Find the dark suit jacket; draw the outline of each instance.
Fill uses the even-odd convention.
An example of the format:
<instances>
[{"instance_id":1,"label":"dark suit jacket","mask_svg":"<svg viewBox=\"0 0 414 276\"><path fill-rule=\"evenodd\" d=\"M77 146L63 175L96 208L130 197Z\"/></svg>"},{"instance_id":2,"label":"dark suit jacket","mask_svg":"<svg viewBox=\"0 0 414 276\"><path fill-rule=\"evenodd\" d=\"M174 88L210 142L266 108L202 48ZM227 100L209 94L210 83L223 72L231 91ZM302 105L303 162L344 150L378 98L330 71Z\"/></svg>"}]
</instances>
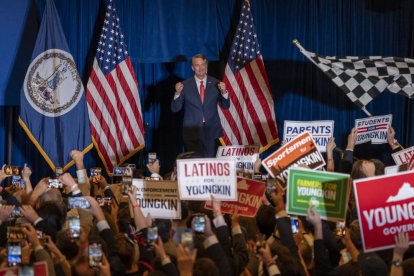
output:
<instances>
[{"instance_id":1,"label":"dark suit jacket","mask_svg":"<svg viewBox=\"0 0 414 276\"><path fill-rule=\"evenodd\" d=\"M205 86L205 91L204 102L202 105L195 78L194 76L184 81L183 80L184 87L180 95L177 99L173 99L171 105L172 112L177 112L184 108L183 131L183 135L184 141L202 139L213 140L222 136L222 133L220 119L218 114L217 103L223 108L227 110L230 106L230 100L223 97L217 87L218 80L207 75L207 82ZM199 130L203 127L203 117L205 122L204 128L206 131L202 137Z\"/></svg>"}]
</instances>

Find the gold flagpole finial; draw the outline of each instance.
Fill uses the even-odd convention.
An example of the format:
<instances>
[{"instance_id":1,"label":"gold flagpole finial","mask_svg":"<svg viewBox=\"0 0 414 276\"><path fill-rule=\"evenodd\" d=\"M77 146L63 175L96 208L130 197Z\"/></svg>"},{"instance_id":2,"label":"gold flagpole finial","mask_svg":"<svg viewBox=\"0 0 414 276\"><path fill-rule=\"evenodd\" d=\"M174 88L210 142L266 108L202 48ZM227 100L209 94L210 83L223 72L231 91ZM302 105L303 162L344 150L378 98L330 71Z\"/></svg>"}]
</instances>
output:
<instances>
[{"instance_id":1,"label":"gold flagpole finial","mask_svg":"<svg viewBox=\"0 0 414 276\"><path fill-rule=\"evenodd\" d=\"M291 42L297 46L300 45L300 41L299 43L298 39L295 39Z\"/></svg>"}]
</instances>

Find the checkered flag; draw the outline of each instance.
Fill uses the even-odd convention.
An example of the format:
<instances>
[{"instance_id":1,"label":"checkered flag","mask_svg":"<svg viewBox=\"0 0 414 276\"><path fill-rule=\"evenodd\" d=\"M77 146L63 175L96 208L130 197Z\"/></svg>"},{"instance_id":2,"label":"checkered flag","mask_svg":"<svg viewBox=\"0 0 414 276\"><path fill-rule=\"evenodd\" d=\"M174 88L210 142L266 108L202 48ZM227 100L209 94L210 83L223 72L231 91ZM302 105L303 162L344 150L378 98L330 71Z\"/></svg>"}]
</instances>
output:
<instances>
[{"instance_id":1,"label":"checkered flag","mask_svg":"<svg viewBox=\"0 0 414 276\"><path fill-rule=\"evenodd\" d=\"M414 97L414 88L413 84L414 74L414 59L392 57L370 56L366 57L350 56L341 57L329 56L319 56L314 53L306 51L296 39L294 42L305 56L321 69L356 105L365 110L365 106L375 97L381 93L386 89L393 93L400 94L412 98Z\"/></svg>"}]
</instances>

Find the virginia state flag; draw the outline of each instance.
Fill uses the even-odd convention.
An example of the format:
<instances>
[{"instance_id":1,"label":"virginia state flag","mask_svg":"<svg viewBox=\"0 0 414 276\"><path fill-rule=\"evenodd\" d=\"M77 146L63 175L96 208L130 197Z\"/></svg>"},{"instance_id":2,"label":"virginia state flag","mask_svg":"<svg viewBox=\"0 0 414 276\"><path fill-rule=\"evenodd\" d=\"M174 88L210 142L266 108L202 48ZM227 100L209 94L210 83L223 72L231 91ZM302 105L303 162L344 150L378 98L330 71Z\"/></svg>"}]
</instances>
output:
<instances>
[{"instance_id":1,"label":"virginia state flag","mask_svg":"<svg viewBox=\"0 0 414 276\"><path fill-rule=\"evenodd\" d=\"M72 56L69 52L69 48L63 32L59 17L54 4L53 0L46 0L46 5L33 53L32 60L25 77L21 94L21 106L19 123L50 166L54 171L56 167L61 167L65 170L72 165L69 151L75 149L86 152L92 148L91 138L84 89Z\"/></svg>"}]
</instances>

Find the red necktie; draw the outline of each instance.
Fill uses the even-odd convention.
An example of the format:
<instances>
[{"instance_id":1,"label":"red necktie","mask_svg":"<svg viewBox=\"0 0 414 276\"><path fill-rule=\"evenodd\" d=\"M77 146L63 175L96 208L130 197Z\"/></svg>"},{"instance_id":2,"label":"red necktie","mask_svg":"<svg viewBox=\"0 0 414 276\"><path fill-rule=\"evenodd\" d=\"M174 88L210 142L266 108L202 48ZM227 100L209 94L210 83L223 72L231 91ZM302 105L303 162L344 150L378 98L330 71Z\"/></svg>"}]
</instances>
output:
<instances>
[{"instance_id":1,"label":"red necktie","mask_svg":"<svg viewBox=\"0 0 414 276\"><path fill-rule=\"evenodd\" d=\"M204 100L204 91L205 93L204 89L204 85L202 79L200 82L200 97L202 104Z\"/></svg>"}]
</instances>

